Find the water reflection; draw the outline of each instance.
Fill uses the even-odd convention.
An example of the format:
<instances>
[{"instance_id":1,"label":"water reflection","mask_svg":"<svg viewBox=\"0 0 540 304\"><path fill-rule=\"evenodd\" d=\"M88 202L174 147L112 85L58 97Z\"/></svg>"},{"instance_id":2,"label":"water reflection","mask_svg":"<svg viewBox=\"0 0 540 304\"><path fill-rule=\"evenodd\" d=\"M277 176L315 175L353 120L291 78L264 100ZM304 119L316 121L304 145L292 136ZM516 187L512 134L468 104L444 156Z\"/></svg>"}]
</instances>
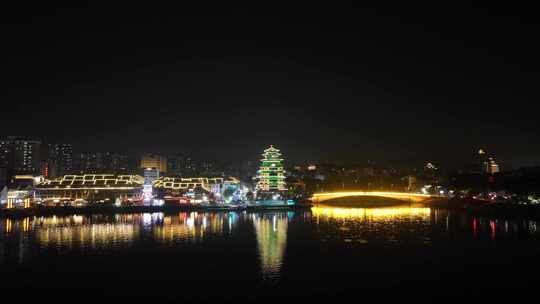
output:
<instances>
[{"instance_id":1,"label":"water reflection","mask_svg":"<svg viewBox=\"0 0 540 304\"><path fill-rule=\"evenodd\" d=\"M258 249L261 266L261 272L264 280L274 280L279 278L287 243L287 231L289 218L285 212L277 213L255 214L253 216L253 222L255 229L257 239Z\"/></svg>"},{"instance_id":2,"label":"water reflection","mask_svg":"<svg viewBox=\"0 0 540 304\"><path fill-rule=\"evenodd\" d=\"M95 250L117 250L132 246L145 240L149 240L172 246L178 243L187 243L203 241L207 236L223 237L232 234L240 215L234 212L212 213L183 212L178 214L166 215L159 213L101 215L83 216L79 215L65 216L29 217L22 219L0 219L0 264L8 260L23 262L25 258L31 258L31 255L40 255L39 251L53 249L66 254L71 251L76 250L90 253Z\"/></svg>"},{"instance_id":3,"label":"water reflection","mask_svg":"<svg viewBox=\"0 0 540 304\"><path fill-rule=\"evenodd\" d=\"M447 246L451 241L454 246L464 246L468 242L490 246L512 239L539 239L538 221L523 219L505 219L476 216L463 212L424 208L399 207L391 208L338 208L326 206L319 206L309 211L295 212L183 212L172 214L160 213L31 217L20 219L0 218L0 264L19 264L39 261L48 257L55 259L59 256L68 255L74 252L79 255L107 255L114 251L120 251L130 256L134 249L143 247L158 255L170 253L178 248L180 252L197 252L188 250L193 248L214 254L211 258L220 259L224 244L235 246L235 253L251 255L255 243L259 260L252 259L247 262L259 268L263 280L278 280L282 275L286 255L292 258L303 245L319 249L329 248L366 253L365 249L376 249L404 245L422 250L433 245ZM205 264L203 260L193 255L193 262ZM306 233L300 237L291 231ZM223 259L232 259L230 255Z\"/></svg>"},{"instance_id":4,"label":"water reflection","mask_svg":"<svg viewBox=\"0 0 540 304\"><path fill-rule=\"evenodd\" d=\"M160 213L102 215L83 216L79 215L60 217L55 216L45 217L29 217L19 220L7 219L1 219L2 226L0 230L3 237L16 236L32 236L38 244L44 247L89 247L94 248L99 245L115 247L131 243L140 239L143 233L149 233L157 240L163 242L169 242L181 240L202 240L206 235L230 233L238 220L238 213L210 213L185 212L173 215L165 215Z\"/></svg>"},{"instance_id":5,"label":"water reflection","mask_svg":"<svg viewBox=\"0 0 540 304\"><path fill-rule=\"evenodd\" d=\"M394 245L417 241L428 245L435 239L442 240L453 239L501 240L506 238L526 235L533 238L538 238L537 221L524 219L503 219L480 217L463 212L439 209L421 208L404 206L381 208L343 208L321 205L312 209L317 234L322 242L331 241L368 243Z\"/></svg>"},{"instance_id":6,"label":"water reflection","mask_svg":"<svg viewBox=\"0 0 540 304\"><path fill-rule=\"evenodd\" d=\"M153 230L154 238L159 241L166 244L173 244L177 242L195 242L203 240L208 235L218 235L223 236L231 234L235 225L238 220L238 215L235 213L202 213L193 212L189 213L181 213L177 215L168 215L164 217L163 224L155 226Z\"/></svg>"},{"instance_id":7,"label":"water reflection","mask_svg":"<svg viewBox=\"0 0 540 304\"><path fill-rule=\"evenodd\" d=\"M416 217L421 220L428 220L430 215L430 208L397 207L395 208L350 208L328 207L313 207L311 212L318 218L320 217L346 219L360 219L368 221L377 221L390 219L393 220L404 217Z\"/></svg>"},{"instance_id":8,"label":"water reflection","mask_svg":"<svg viewBox=\"0 0 540 304\"><path fill-rule=\"evenodd\" d=\"M430 208L397 207L377 208L344 208L324 206L312 208L313 215L316 223L316 231L319 237L322 242L332 241L363 244L374 244L393 245L410 239L409 235L413 235L419 240L423 242L430 242L429 226L431 214Z\"/></svg>"}]
</instances>

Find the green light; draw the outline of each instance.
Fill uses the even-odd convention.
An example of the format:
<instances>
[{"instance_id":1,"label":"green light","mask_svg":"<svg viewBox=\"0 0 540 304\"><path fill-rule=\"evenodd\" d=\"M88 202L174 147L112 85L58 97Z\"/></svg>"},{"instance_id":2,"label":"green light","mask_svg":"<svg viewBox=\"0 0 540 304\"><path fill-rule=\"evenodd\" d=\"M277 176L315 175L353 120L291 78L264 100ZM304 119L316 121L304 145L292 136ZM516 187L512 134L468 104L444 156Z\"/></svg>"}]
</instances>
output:
<instances>
[{"instance_id":1,"label":"green light","mask_svg":"<svg viewBox=\"0 0 540 304\"><path fill-rule=\"evenodd\" d=\"M262 155L261 163L258 176L259 180L257 187L259 190L268 191L273 191L277 190L279 191L286 190L285 183L285 179L283 165L283 160L280 151L272 146L268 147L270 148L265 149Z\"/></svg>"}]
</instances>

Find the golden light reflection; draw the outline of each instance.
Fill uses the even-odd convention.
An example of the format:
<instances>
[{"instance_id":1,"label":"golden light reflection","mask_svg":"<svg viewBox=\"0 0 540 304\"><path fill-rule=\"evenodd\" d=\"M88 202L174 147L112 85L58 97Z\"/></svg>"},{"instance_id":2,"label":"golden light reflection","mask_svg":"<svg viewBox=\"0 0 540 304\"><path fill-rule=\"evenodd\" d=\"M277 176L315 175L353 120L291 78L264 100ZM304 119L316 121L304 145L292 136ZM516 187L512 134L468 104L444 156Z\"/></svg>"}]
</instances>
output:
<instances>
[{"instance_id":1,"label":"golden light reflection","mask_svg":"<svg viewBox=\"0 0 540 304\"><path fill-rule=\"evenodd\" d=\"M77 215L67 216L29 217L19 220L14 220L7 218L1 221L0 231L6 234L14 235L20 233L30 233L34 235L36 242L45 247L88 248L111 246L124 246L136 242L145 234L151 234L157 241L165 243L179 241L200 241L211 235L220 235L231 233L239 217L237 213L212 213L185 212L175 215L166 215L159 213L100 215L85 216Z\"/></svg>"},{"instance_id":2,"label":"golden light reflection","mask_svg":"<svg viewBox=\"0 0 540 304\"><path fill-rule=\"evenodd\" d=\"M321 202L333 199L345 197L359 197L363 196L372 197L377 197L390 198L400 200L417 202L421 202L431 198L440 197L434 195L414 193L400 192L393 192L371 191L347 191L343 192L335 192L315 193L312 197L312 201L317 202Z\"/></svg>"},{"instance_id":3,"label":"golden light reflection","mask_svg":"<svg viewBox=\"0 0 540 304\"><path fill-rule=\"evenodd\" d=\"M7 220L6 218L5 225L5 232L7 233L11 233L12 229L12 220L8 218Z\"/></svg>"},{"instance_id":4,"label":"golden light reflection","mask_svg":"<svg viewBox=\"0 0 540 304\"><path fill-rule=\"evenodd\" d=\"M25 218L23 221L22 226L23 224L22 228L24 229L21 229L25 232L29 231L30 227L30 218Z\"/></svg>"},{"instance_id":5,"label":"golden light reflection","mask_svg":"<svg viewBox=\"0 0 540 304\"><path fill-rule=\"evenodd\" d=\"M139 236L140 232L139 226L135 226L131 224L119 223L109 224L103 223L101 224L84 225L62 226L45 226L35 231L37 241L43 246L69 247L70 248L75 244L79 247L96 247L105 246L109 244L113 244L130 243Z\"/></svg>"},{"instance_id":6,"label":"golden light reflection","mask_svg":"<svg viewBox=\"0 0 540 304\"><path fill-rule=\"evenodd\" d=\"M279 277L286 248L288 223L287 217L281 214L274 214L270 216L261 215L257 216L253 215L253 222L255 227L261 266L261 271L264 279L274 279Z\"/></svg>"},{"instance_id":7,"label":"golden light reflection","mask_svg":"<svg viewBox=\"0 0 540 304\"><path fill-rule=\"evenodd\" d=\"M193 212L190 213L182 213L172 216L164 216L163 225L154 227L153 231L155 239L164 242L200 240L209 234L223 234L227 226L230 230L235 220L226 213L207 213L209 214Z\"/></svg>"},{"instance_id":8,"label":"golden light reflection","mask_svg":"<svg viewBox=\"0 0 540 304\"><path fill-rule=\"evenodd\" d=\"M431 212L430 208L399 207L377 208L347 208L325 207L313 207L312 210L313 215L317 217L321 216L344 219L351 218L367 218L375 220L407 216L416 217L429 218Z\"/></svg>"},{"instance_id":9,"label":"golden light reflection","mask_svg":"<svg viewBox=\"0 0 540 304\"><path fill-rule=\"evenodd\" d=\"M331 241L345 242L353 244L359 244L363 246L370 243L375 243L394 246L404 240L411 240L411 237L421 242L427 241L430 237L429 229L424 229L430 225L431 217L431 208L399 207L367 208L346 208L326 207L312 207L312 213L315 219L317 229L317 233L322 242Z\"/></svg>"}]
</instances>

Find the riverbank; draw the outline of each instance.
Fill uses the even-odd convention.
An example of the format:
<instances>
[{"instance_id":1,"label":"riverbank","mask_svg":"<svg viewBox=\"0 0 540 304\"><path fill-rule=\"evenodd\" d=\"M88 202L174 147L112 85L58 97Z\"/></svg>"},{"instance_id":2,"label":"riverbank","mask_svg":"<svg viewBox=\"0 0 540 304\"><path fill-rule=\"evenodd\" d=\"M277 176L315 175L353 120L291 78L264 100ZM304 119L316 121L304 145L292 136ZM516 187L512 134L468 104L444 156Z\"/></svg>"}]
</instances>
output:
<instances>
[{"instance_id":1,"label":"riverbank","mask_svg":"<svg viewBox=\"0 0 540 304\"><path fill-rule=\"evenodd\" d=\"M97 206L75 207L46 207L19 209L4 209L0 210L0 217L15 218L22 218L30 216L49 216L53 215L64 216L76 214L80 215L103 214L147 213L161 212L166 213L189 212L227 212L250 211L264 211L287 210L302 210L311 208L311 204L298 204L300 205L266 206L244 206L238 207L234 206L211 206L189 205L165 206L124 206L120 207L112 206Z\"/></svg>"}]
</instances>

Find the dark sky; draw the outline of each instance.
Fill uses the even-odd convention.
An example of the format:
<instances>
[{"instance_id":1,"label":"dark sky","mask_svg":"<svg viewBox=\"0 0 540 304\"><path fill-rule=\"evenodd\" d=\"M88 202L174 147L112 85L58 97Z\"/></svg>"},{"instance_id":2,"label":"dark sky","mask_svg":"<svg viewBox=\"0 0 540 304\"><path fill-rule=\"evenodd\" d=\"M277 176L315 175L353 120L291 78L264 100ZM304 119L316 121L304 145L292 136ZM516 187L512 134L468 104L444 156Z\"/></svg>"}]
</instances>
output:
<instances>
[{"instance_id":1,"label":"dark sky","mask_svg":"<svg viewBox=\"0 0 540 304\"><path fill-rule=\"evenodd\" d=\"M382 162L409 163L433 161L450 167L467 163L480 146L492 152L503 165L512 166L531 164L539 161L540 149L538 117L540 50L537 45L539 26L531 8L452 6L408 6L354 7L274 6L243 8L219 7L148 7L127 3L116 6L93 6L64 8L23 6L4 9L2 13L2 66L0 135L26 135L54 141L72 142L78 150L185 152L201 158L242 160L256 158L265 145L276 144L291 160L332 159L362 162L370 158Z\"/></svg>"}]
</instances>

